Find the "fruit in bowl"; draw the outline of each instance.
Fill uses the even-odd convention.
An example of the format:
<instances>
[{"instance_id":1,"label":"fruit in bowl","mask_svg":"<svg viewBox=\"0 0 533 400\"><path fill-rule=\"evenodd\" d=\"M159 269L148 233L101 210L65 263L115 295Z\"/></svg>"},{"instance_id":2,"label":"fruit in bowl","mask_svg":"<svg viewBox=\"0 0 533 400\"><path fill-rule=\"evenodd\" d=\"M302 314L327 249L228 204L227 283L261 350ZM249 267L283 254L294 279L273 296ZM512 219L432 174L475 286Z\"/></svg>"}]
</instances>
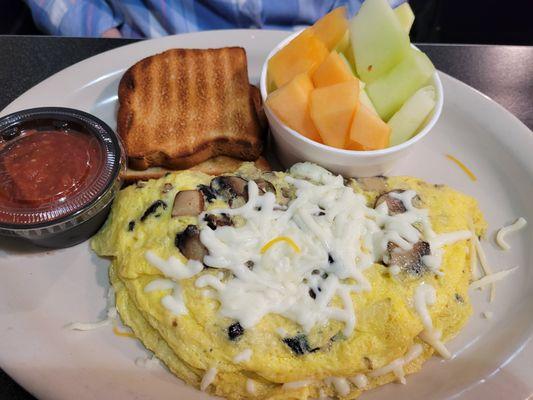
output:
<instances>
[{"instance_id":1,"label":"fruit in bowl","mask_svg":"<svg viewBox=\"0 0 533 400\"><path fill-rule=\"evenodd\" d=\"M407 142L425 128L435 111L440 95L435 89L435 69L428 57L410 44L409 30L415 18L407 2L394 11L386 0L366 0L356 15L349 21L344 7L335 9L311 26L300 33L268 59L265 84L268 89L266 101L267 110L274 114L283 124L312 141L339 149L361 151L383 150Z\"/></svg>"}]
</instances>

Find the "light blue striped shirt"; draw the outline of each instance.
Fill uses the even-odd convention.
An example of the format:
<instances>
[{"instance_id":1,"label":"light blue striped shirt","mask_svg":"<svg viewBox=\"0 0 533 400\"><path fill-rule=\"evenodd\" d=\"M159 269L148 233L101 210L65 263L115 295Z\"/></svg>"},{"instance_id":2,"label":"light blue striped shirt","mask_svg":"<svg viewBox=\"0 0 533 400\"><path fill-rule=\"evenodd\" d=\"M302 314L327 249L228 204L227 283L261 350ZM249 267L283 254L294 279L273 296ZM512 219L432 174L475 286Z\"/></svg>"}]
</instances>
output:
<instances>
[{"instance_id":1,"label":"light blue striped shirt","mask_svg":"<svg viewBox=\"0 0 533 400\"><path fill-rule=\"evenodd\" d=\"M347 4L351 16L358 10L363 0L145 0L25 0L31 10L37 26L45 32L53 35L74 36L89 36L98 37L111 28L117 28L124 37L140 38L145 37L156 37L180 33L216 29L247 28L282 29L292 29L311 24L332 9ZM394 7L404 0L389 0Z\"/></svg>"}]
</instances>

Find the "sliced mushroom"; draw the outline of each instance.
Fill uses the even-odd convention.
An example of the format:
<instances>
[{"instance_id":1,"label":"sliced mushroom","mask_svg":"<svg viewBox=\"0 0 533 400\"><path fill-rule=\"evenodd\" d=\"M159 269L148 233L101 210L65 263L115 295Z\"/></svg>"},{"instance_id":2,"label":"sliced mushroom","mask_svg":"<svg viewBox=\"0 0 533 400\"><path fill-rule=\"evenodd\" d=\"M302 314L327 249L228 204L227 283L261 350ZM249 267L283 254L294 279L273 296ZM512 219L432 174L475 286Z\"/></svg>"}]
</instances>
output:
<instances>
[{"instance_id":1,"label":"sliced mushroom","mask_svg":"<svg viewBox=\"0 0 533 400\"><path fill-rule=\"evenodd\" d=\"M205 185L201 184L196 188L201 191L207 201L210 203L216 199L216 194L210 187L210 186Z\"/></svg>"},{"instance_id":2,"label":"sliced mushroom","mask_svg":"<svg viewBox=\"0 0 533 400\"><path fill-rule=\"evenodd\" d=\"M270 182L264 179L260 178L261 179L256 179L255 181L258 187L263 193L270 192L276 195L276 190L273 184Z\"/></svg>"},{"instance_id":3,"label":"sliced mushroom","mask_svg":"<svg viewBox=\"0 0 533 400\"><path fill-rule=\"evenodd\" d=\"M381 195L377 198L375 203L374 208L376 208L385 201L388 208L388 215L395 215L403 213L407 211L407 210L402 200L395 197L391 196L391 193L403 193L405 190L400 189L396 190L390 191Z\"/></svg>"},{"instance_id":4,"label":"sliced mushroom","mask_svg":"<svg viewBox=\"0 0 533 400\"><path fill-rule=\"evenodd\" d=\"M200 191L196 190L187 190L178 192L175 196L172 210L171 215L172 217L189 216L196 216L200 214L205 208L204 197Z\"/></svg>"},{"instance_id":5,"label":"sliced mushroom","mask_svg":"<svg viewBox=\"0 0 533 400\"><path fill-rule=\"evenodd\" d=\"M248 182L244 179L236 176L221 176L214 178L211 182L210 187L219 197L228 202L231 208L236 208L242 206L248 201L248 197L247 186Z\"/></svg>"},{"instance_id":6,"label":"sliced mushroom","mask_svg":"<svg viewBox=\"0 0 533 400\"><path fill-rule=\"evenodd\" d=\"M266 178L270 180L276 180L277 178L276 172L272 171L266 171L268 172L264 172L260 175L264 178Z\"/></svg>"},{"instance_id":7,"label":"sliced mushroom","mask_svg":"<svg viewBox=\"0 0 533 400\"><path fill-rule=\"evenodd\" d=\"M161 189L162 193L167 193L173 189L173 185L170 183L165 183L163 186L162 191Z\"/></svg>"},{"instance_id":8,"label":"sliced mushroom","mask_svg":"<svg viewBox=\"0 0 533 400\"><path fill-rule=\"evenodd\" d=\"M208 255L208 251L206 247L201 243L200 238L200 231L196 225L188 225L184 231L177 234L175 240L175 244L183 255L188 259L196 260L202 262L205 256Z\"/></svg>"},{"instance_id":9,"label":"sliced mushroom","mask_svg":"<svg viewBox=\"0 0 533 400\"><path fill-rule=\"evenodd\" d=\"M424 241L419 241L414 244L411 250L404 250L402 249L392 242L387 243L387 257L384 257L384 263L389 266L396 265L403 271L413 275L419 276L428 269L423 262L422 257L430 254L430 244Z\"/></svg>"},{"instance_id":10,"label":"sliced mushroom","mask_svg":"<svg viewBox=\"0 0 533 400\"><path fill-rule=\"evenodd\" d=\"M278 198L278 203L281 205L287 205L290 201L296 197L296 189L292 186L288 186L286 187L282 187L280 193L281 191L281 195L279 199Z\"/></svg>"},{"instance_id":11,"label":"sliced mushroom","mask_svg":"<svg viewBox=\"0 0 533 400\"><path fill-rule=\"evenodd\" d=\"M377 176L369 177L356 178L355 180L364 191L377 192L381 194L388 190L387 183L387 177L380 175Z\"/></svg>"},{"instance_id":12,"label":"sliced mushroom","mask_svg":"<svg viewBox=\"0 0 533 400\"><path fill-rule=\"evenodd\" d=\"M224 226L230 226L232 225L232 221L230 217L226 214L214 215L216 214L208 214L204 216L204 221L206 221L208 226L213 230L216 230L217 227Z\"/></svg>"}]
</instances>

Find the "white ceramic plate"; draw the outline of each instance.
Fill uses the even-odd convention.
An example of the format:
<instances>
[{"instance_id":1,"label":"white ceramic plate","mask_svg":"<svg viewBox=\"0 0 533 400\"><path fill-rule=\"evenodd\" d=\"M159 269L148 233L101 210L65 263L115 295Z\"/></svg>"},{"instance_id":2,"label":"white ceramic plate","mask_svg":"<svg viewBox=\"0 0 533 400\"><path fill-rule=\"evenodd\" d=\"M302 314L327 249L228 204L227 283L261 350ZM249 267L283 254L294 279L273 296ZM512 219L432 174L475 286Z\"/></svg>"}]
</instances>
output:
<instances>
[{"instance_id":1,"label":"white ceramic plate","mask_svg":"<svg viewBox=\"0 0 533 400\"><path fill-rule=\"evenodd\" d=\"M533 133L516 118L485 96L445 74L441 74L446 100L442 115L434 130L412 155L394 170L394 174L406 174L420 177L434 183L444 183L476 197L490 225L489 238L484 245L494 269L499 270L519 265L520 269L498 285L495 304L488 304L486 291L472 293L475 312L466 327L448 346L456 357L447 363L434 356L419 373L409 377L407 386L392 384L364 395L364 399L449 399L453 398L484 399L526 399L533 393L533 344L529 344L533 329L533 231L531 227L509 238L512 248L509 252L499 251L493 243L494 230L522 215L533 225ZM66 250L46 251L0 239L0 366L39 399L206 399L206 395L186 386L163 368L146 369L135 366L134 360L147 354L139 342L114 335L110 327L90 332L72 332L63 327L73 321L92 321L102 317L108 285L106 260L100 259L90 251L87 242ZM257 31L220 31L183 35L136 43L98 55L61 71L25 93L5 109L2 114L34 106L68 106L94 113L114 127L118 82L124 70L143 57L174 47L216 47L240 45L247 49L251 81L257 84L262 63L268 52L288 33ZM454 164L444 157L449 153L462 160L479 178L474 183ZM482 311L493 311L494 317L490 321L479 317Z\"/></svg>"}]
</instances>

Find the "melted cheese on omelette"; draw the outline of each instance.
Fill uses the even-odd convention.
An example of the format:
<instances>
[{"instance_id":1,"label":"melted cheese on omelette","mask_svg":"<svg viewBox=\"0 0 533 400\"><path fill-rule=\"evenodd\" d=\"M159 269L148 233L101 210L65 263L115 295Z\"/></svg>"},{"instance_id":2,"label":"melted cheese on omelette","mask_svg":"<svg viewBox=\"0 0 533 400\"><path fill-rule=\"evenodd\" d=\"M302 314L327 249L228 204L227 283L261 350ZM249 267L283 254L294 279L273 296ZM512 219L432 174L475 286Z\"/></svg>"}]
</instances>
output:
<instances>
[{"instance_id":1,"label":"melted cheese on omelette","mask_svg":"<svg viewBox=\"0 0 533 400\"><path fill-rule=\"evenodd\" d=\"M389 196L405 210L393 214L386 201L374 206L379 193L367 190L353 181L348 183L319 167L307 163L296 165L288 174L276 173L268 176L276 192L260 191L253 179L260 177L257 171L245 168L237 173L248 180L247 201L239 207L231 208L226 201L212 200L200 216L170 217L170 210L162 207L141 222L141 218L156 200L170 205L175 193L209 184L211 177L199 173L185 172L148 182L144 188L129 187L121 192L115 203L109 220L92 243L98 254L113 256L111 278L117 292L117 303L121 316L148 348L152 350L182 379L199 387L203 378L206 390L230 398L250 397L251 380L255 398L305 398L322 394L354 397L361 392L415 371L433 352L421 339L432 345L443 355L447 355L443 342L456 334L470 313L467 291L470 274L467 239L472 235L468 227L472 221L480 235L484 229L484 223L474 200L444 187L438 188L410 178L388 178ZM199 227L201 244L208 250L202 261L187 260L175 246L175 237L192 224ZM213 227L208 224L207 215L227 215L235 224ZM416 249L423 249L414 270L405 269L405 257ZM280 201L280 194L292 192L289 203ZM175 188L164 194L159 188L170 183Z\"/></svg>"}]
</instances>

